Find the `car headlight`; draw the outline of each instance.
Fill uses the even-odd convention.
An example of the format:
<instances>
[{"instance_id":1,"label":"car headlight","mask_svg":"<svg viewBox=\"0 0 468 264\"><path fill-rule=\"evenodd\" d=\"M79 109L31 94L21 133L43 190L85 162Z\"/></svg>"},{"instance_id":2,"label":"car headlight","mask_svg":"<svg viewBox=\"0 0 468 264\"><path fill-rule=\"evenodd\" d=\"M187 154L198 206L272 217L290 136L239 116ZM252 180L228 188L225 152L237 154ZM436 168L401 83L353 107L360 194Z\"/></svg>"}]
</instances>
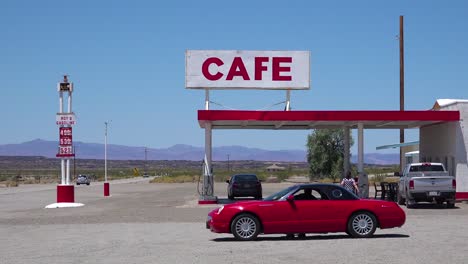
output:
<instances>
[{"instance_id":1,"label":"car headlight","mask_svg":"<svg viewBox=\"0 0 468 264\"><path fill-rule=\"evenodd\" d=\"M217 214L220 214L224 208L224 206L221 206L218 210Z\"/></svg>"}]
</instances>

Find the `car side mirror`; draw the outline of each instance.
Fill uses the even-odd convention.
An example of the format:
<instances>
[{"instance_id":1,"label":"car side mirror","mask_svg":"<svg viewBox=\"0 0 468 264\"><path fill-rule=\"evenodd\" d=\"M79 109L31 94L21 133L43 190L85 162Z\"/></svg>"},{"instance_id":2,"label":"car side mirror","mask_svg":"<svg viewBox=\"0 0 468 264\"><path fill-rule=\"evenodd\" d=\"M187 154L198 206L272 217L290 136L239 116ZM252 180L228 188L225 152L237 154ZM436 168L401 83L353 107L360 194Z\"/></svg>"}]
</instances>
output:
<instances>
[{"instance_id":1,"label":"car side mirror","mask_svg":"<svg viewBox=\"0 0 468 264\"><path fill-rule=\"evenodd\" d=\"M294 200L294 196L292 195L290 195L285 199L289 202L293 202Z\"/></svg>"}]
</instances>

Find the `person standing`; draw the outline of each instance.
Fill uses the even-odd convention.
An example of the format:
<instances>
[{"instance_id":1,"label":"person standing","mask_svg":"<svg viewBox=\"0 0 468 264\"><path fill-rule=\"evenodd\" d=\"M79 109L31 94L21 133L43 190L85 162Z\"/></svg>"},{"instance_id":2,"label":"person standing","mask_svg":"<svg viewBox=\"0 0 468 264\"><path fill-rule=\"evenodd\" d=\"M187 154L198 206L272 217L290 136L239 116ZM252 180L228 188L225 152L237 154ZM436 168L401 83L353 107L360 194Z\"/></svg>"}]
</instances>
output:
<instances>
[{"instance_id":1,"label":"person standing","mask_svg":"<svg viewBox=\"0 0 468 264\"><path fill-rule=\"evenodd\" d=\"M351 173L352 172L348 171L345 178L341 181L341 186L342 186L349 191L353 193L358 194L359 192L359 190L355 180L351 177Z\"/></svg>"}]
</instances>

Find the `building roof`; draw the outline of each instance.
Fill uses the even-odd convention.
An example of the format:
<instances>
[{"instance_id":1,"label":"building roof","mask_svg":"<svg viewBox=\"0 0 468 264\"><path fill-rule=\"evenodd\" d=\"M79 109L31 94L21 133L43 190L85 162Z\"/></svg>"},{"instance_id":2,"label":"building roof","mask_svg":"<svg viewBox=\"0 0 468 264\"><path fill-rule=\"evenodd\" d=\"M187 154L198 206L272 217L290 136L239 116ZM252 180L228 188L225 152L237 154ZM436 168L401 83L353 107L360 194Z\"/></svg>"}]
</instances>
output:
<instances>
[{"instance_id":1,"label":"building roof","mask_svg":"<svg viewBox=\"0 0 468 264\"><path fill-rule=\"evenodd\" d=\"M284 167L282 167L275 164L272 165L267 167L266 169L270 169L283 170L286 168Z\"/></svg>"},{"instance_id":2,"label":"building roof","mask_svg":"<svg viewBox=\"0 0 468 264\"><path fill-rule=\"evenodd\" d=\"M419 145L419 141L411 141L413 142L408 142L397 144L386 145L380 146L377 147L376 150L387 149L394 148L398 148L402 147L409 146Z\"/></svg>"},{"instance_id":3,"label":"building roof","mask_svg":"<svg viewBox=\"0 0 468 264\"><path fill-rule=\"evenodd\" d=\"M419 155L419 150L417 151L406 152L405 155L406 156L408 157L414 155Z\"/></svg>"},{"instance_id":4,"label":"building roof","mask_svg":"<svg viewBox=\"0 0 468 264\"><path fill-rule=\"evenodd\" d=\"M439 109L453 104L460 103L468 103L468 100L462 99L437 99L433 107L432 106L432 110L439 110Z\"/></svg>"},{"instance_id":5,"label":"building roof","mask_svg":"<svg viewBox=\"0 0 468 264\"><path fill-rule=\"evenodd\" d=\"M198 119L200 127L204 128L206 123L211 123L213 129L271 129L275 130L292 129L310 129L333 128L341 128L345 126L352 128L357 128L357 123L363 123L365 129L386 129L413 128L447 122L460 121L460 111L390 111L392 110L358 111L354 110L348 111L261 111L239 110L198 110Z\"/></svg>"}]
</instances>

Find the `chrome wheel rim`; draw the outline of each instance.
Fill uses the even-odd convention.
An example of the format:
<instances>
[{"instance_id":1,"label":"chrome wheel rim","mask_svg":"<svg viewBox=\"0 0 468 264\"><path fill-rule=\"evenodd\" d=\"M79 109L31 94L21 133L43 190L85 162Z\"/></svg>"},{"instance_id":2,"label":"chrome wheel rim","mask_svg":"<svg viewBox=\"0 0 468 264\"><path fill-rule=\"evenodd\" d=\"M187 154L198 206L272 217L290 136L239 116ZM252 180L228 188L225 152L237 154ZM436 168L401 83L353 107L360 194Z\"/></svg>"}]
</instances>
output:
<instances>
[{"instance_id":1,"label":"chrome wheel rim","mask_svg":"<svg viewBox=\"0 0 468 264\"><path fill-rule=\"evenodd\" d=\"M242 217L236 222L235 226L236 234L240 237L245 239L250 238L255 234L257 227L255 222L252 218L248 217Z\"/></svg>"},{"instance_id":2,"label":"chrome wheel rim","mask_svg":"<svg viewBox=\"0 0 468 264\"><path fill-rule=\"evenodd\" d=\"M372 230L374 226L374 223L372 219L369 215L365 214L360 214L353 218L352 224L353 230L358 234L362 236L368 235Z\"/></svg>"}]
</instances>

